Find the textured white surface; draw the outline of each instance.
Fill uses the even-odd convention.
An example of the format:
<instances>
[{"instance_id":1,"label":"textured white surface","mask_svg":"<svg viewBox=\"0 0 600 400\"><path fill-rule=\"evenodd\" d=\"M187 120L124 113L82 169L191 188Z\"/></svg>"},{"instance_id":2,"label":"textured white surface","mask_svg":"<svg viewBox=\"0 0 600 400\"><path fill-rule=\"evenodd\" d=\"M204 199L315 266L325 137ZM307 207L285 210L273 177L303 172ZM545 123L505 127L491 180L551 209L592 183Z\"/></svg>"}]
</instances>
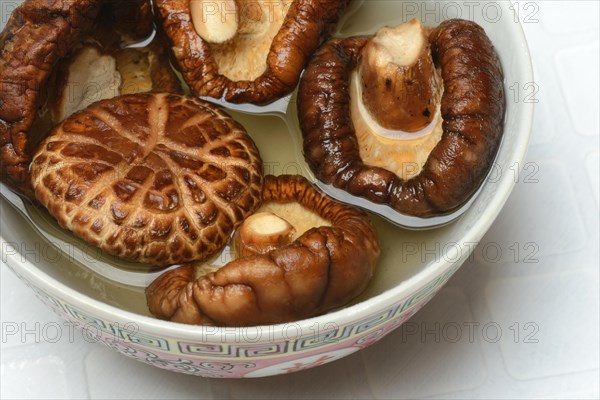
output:
<instances>
[{"instance_id":1,"label":"textured white surface","mask_svg":"<svg viewBox=\"0 0 600 400\"><path fill-rule=\"evenodd\" d=\"M4 265L1 269L1 398L469 398L599 398L599 277L598 112L599 2L522 1L517 3L533 56L538 91L533 98L538 100L533 136L528 159L511 199L472 257L429 304L401 328L368 349L322 367L285 376L252 380L218 381L170 373L125 358L74 332L48 311ZM518 101L525 101L536 90L521 81ZM5 23L8 2L2 0L0 12Z\"/></svg>"}]
</instances>

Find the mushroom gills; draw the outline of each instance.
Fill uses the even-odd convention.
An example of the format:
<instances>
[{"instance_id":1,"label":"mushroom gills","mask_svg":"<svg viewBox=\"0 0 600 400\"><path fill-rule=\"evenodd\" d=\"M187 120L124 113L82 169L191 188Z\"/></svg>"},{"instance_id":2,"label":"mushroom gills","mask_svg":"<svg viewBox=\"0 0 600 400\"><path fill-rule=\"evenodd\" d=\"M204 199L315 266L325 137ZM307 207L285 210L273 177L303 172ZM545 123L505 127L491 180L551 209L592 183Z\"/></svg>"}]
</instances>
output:
<instances>
[{"instance_id":1,"label":"mushroom gills","mask_svg":"<svg viewBox=\"0 0 600 400\"><path fill-rule=\"evenodd\" d=\"M76 112L85 109L94 102L111 98L121 95L148 92L153 89L151 70L155 57L148 49L127 48L108 53L103 51L97 44L87 43L66 62L66 66L62 71L58 71L57 86L54 100L50 102L51 119L56 124Z\"/></svg>"},{"instance_id":2,"label":"mushroom gills","mask_svg":"<svg viewBox=\"0 0 600 400\"><path fill-rule=\"evenodd\" d=\"M433 65L430 48L425 29L418 20L412 20L395 28L383 27L362 50L358 67L352 72L350 80L351 116L355 130L361 158L365 164L384 168L394 173L403 180L408 180L419 175L432 150L441 139L443 131L440 104L443 91L443 84L440 71Z\"/></svg>"},{"instance_id":3,"label":"mushroom gills","mask_svg":"<svg viewBox=\"0 0 600 400\"><path fill-rule=\"evenodd\" d=\"M203 0L192 0L190 5L192 21L198 35L208 43L218 68L218 72L233 81L253 81L262 75L267 69L267 59L273 40L281 28L293 0L274 1L256 0L231 0L219 2Z\"/></svg>"},{"instance_id":4,"label":"mushroom gills","mask_svg":"<svg viewBox=\"0 0 600 400\"><path fill-rule=\"evenodd\" d=\"M85 108L96 101L107 99L117 96L122 82L122 78L117 69L117 64L115 58L101 52L96 45L86 45L75 54L68 66L67 75L62 83L58 100L54 103L53 112L53 118L55 122L61 121L76 112Z\"/></svg>"},{"instance_id":5,"label":"mushroom gills","mask_svg":"<svg viewBox=\"0 0 600 400\"><path fill-rule=\"evenodd\" d=\"M291 242L296 240L310 229L323 226L332 226L331 222L322 217L318 214L308 209L301 204L296 202L289 202L283 203L273 202L269 202L263 205L257 212L268 212L274 214L288 222L293 227L295 231L291 238Z\"/></svg>"},{"instance_id":6,"label":"mushroom gills","mask_svg":"<svg viewBox=\"0 0 600 400\"><path fill-rule=\"evenodd\" d=\"M153 85L151 74L151 67L156 61L156 55L146 50L130 48L121 50L115 55L117 63L117 67L122 79L122 83L119 92L120 95L141 93L152 91Z\"/></svg>"},{"instance_id":7,"label":"mushroom gills","mask_svg":"<svg viewBox=\"0 0 600 400\"><path fill-rule=\"evenodd\" d=\"M220 266L216 266L209 263L196 263L194 266L194 270L193 279L196 280L201 278L204 276L217 271L221 268Z\"/></svg>"}]
</instances>

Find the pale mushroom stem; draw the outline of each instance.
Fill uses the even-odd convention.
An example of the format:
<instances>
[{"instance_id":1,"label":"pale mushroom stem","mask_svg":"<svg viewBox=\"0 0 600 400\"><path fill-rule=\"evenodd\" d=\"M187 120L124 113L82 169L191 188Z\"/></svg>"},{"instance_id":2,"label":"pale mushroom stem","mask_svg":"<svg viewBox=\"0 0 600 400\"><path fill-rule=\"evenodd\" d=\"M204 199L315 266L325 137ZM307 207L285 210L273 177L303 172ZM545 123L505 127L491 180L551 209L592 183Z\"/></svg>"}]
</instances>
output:
<instances>
[{"instance_id":1,"label":"pale mushroom stem","mask_svg":"<svg viewBox=\"0 0 600 400\"><path fill-rule=\"evenodd\" d=\"M246 219L236 232L233 239L234 248L238 258L248 257L254 255L265 254L271 251L286 245L292 242L292 237L295 232L294 228L288 221L270 212L259 212Z\"/></svg>"},{"instance_id":2,"label":"pale mushroom stem","mask_svg":"<svg viewBox=\"0 0 600 400\"><path fill-rule=\"evenodd\" d=\"M195 29L198 35L208 42L216 44L225 42L233 38L239 30L240 8L237 0L224 0L220 1L208 0L190 0L190 7L191 17Z\"/></svg>"},{"instance_id":3,"label":"pale mushroom stem","mask_svg":"<svg viewBox=\"0 0 600 400\"><path fill-rule=\"evenodd\" d=\"M434 120L440 97L440 92L435 67L432 60L429 42L424 28L418 20L414 19L395 28L385 27L378 31L372 40L363 48L358 68L359 80L362 93L362 101L370 116L384 129L408 132L417 132L428 126Z\"/></svg>"}]
</instances>

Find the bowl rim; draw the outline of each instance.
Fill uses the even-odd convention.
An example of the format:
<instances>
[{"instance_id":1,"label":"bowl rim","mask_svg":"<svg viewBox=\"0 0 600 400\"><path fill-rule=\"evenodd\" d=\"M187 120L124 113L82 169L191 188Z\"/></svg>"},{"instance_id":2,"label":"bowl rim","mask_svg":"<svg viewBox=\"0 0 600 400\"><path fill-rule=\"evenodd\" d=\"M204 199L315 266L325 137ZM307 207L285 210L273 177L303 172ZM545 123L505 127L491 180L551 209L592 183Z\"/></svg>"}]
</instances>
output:
<instances>
[{"instance_id":1,"label":"bowl rim","mask_svg":"<svg viewBox=\"0 0 600 400\"><path fill-rule=\"evenodd\" d=\"M242 330L255 329L259 332L263 329L268 329L270 340L286 338L285 331L292 324L303 332L314 332L311 327L316 326L326 326L334 321L337 326L344 326L370 313L364 313L369 310L380 310L387 306L398 302L450 268L454 264L446 259L450 257L442 257L394 287L358 303L316 317L285 323L247 327L220 327L191 325L162 320L125 310L93 298L74 289L59 281L38 268L19 252L4 254L2 262L19 275L23 273L41 284L42 288L49 288L50 293L59 293L62 300L66 301L83 310L92 310L97 315L112 321L124 321L135 324L141 331L156 333L173 338L197 340L201 337L203 342L218 342L224 344L239 343L239 334ZM483 212L457 244L473 243L478 235L486 232L498 215L509 197L516 182L509 174L503 174L498 182L496 191ZM520 103L522 118L517 124L518 131L515 135L514 152L508 155L508 162L520 163L525 159L533 123L534 103ZM525 82L533 82L533 69L530 51L522 25L519 20L515 29L508 31L515 37L515 42L523 45L523 50L516 59L520 71ZM0 229L0 245L5 247L6 241ZM509 7L501 3L501 7Z\"/></svg>"}]
</instances>

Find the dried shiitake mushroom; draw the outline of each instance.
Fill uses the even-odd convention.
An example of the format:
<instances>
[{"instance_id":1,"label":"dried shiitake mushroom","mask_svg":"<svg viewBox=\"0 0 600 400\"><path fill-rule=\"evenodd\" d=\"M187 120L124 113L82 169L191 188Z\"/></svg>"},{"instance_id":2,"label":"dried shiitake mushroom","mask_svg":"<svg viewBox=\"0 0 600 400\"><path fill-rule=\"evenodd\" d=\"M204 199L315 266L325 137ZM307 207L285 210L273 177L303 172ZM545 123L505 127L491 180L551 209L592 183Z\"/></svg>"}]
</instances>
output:
<instances>
[{"instance_id":1,"label":"dried shiitake mushroom","mask_svg":"<svg viewBox=\"0 0 600 400\"><path fill-rule=\"evenodd\" d=\"M11 15L4 30L0 34L0 132L0 180L31 196L30 178L28 168L32 149L55 123L92 102L120 94L150 90L157 91L180 91L180 85L163 53L163 46L157 38L146 48L121 48L149 37L153 30L152 8L147 0L118 1L114 0L25 0Z\"/></svg>"},{"instance_id":2,"label":"dried shiitake mushroom","mask_svg":"<svg viewBox=\"0 0 600 400\"><path fill-rule=\"evenodd\" d=\"M492 44L482 28L475 23L463 20L447 20L435 29L424 28L416 19L395 28L384 27L373 37L366 36L331 40L323 46L313 58L302 79L298 97L298 114L304 138L305 159L321 181L376 203L387 204L401 213L423 217L448 213L460 206L478 189L491 167L501 139L505 107L502 69Z\"/></svg>"},{"instance_id":3,"label":"dried shiitake mushroom","mask_svg":"<svg viewBox=\"0 0 600 400\"><path fill-rule=\"evenodd\" d=\"M280 98L293 91L297 84L302 70L315 50L333 31L340 16L351 0L281 0L277 1L247 0L210 1L206 0L156 0L157 13L162 21L162 28L170 40L176 65L180 69L185 80L196 95L223 99L233 103L265 104Z\"/></svg>"},{"instance_id":4,"label":"dried shiitake mushroom","mask_svg":"<svg viewBox=\"0 0 600 400\"><path fill-rule=\"evenodd\" d=\"M263 205L259 211L243 223L234 236L237 258L214 272L201 265L189 264L164 273L147 288L146 293L150 312L159 318L183 323L228 326L244 326L292 321L324 313L334 308L345 305L364 290L373 274L380 250L375 231L366 214L353 207L336 202L317 191L305 178L298 176L266 176L263 191Z\"/></svg>"},{"instance_id":5,"label":"dried shiitake mushroom","mask_svg":"<svg viewBox=\"0 0 600 400\"><path fill-rule=\"evenodd\" d=\"M52 126L61 121L65 118L97 101L112 98L120 95L140 93L155 91L160 92L181 93L182 89L158 42L154 40L149 46L142 48L121 48L107 47L88 37L70 57L60 61L55 74L51 77L47 100L44 107L48 114L47 118Z\"/></svg>"},{"instance_id":6,"label":"dried shiitake mushroom","mask_svg":"<svg viewBox=\"0 0 600 400\"><path fill-rule=\"evenodd\" d=\"M32 182L36 197L64 228L109 253L129 260L164 266L205 259L221 250L236 227L260 205L262 184L262 163L256 146L243 127L215 106L197 99L173 94L153 94L126 95L98 102L68 118L58 125L40 145L34 155L31 168Z\"/></svg>"}]
</instances>

